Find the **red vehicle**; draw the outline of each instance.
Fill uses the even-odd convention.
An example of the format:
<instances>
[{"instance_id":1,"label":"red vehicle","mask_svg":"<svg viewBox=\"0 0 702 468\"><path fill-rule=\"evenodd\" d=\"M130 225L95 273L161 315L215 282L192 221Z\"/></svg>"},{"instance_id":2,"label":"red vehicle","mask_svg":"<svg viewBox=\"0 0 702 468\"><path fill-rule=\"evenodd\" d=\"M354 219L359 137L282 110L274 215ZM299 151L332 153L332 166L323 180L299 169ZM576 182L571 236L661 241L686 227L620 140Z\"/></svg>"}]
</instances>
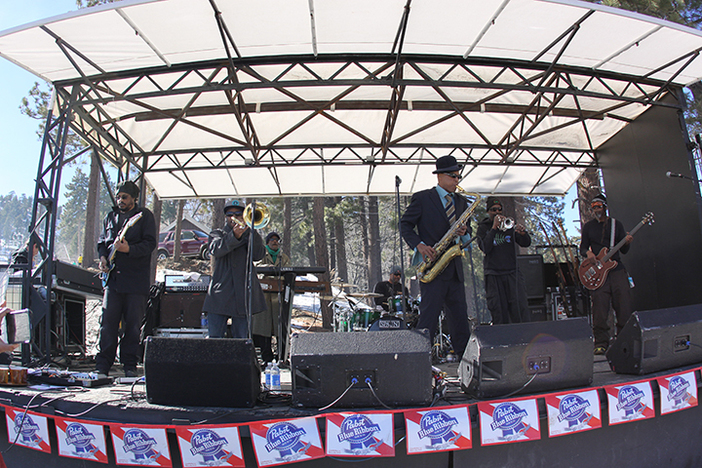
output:
<instances>
[{"instance_id":1,"label":"red vehicle","mask_svg":"<svg viewBox=\"0 0 702 468\"><path fill-rule=\"evenodd\" d=\"M209 244L209 236L204 232L197 230L181 230L181 255L187 257L198 257L204 260L209 260L210 256L208 248ZM171 231L164 233L160 233L159 237L158 252L158 259L164 259L172 256L174 252L174 237L175 231Z\"/></svg>"}]
</instances>

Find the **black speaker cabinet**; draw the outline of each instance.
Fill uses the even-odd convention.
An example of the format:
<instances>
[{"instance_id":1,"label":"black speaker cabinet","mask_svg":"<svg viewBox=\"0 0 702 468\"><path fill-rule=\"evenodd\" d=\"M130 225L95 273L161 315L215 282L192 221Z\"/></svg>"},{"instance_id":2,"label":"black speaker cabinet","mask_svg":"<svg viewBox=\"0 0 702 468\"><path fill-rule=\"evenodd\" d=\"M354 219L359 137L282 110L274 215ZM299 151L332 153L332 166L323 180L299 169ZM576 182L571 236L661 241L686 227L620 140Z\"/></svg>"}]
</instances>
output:
<instances>
[{"instance_id":1,"label":"black speaker cabinet","mask_svg":"<svg viewBox=\"0 0 702 468\"><path fill-rule=\"evenodd\" d=\"M622 374L644 374L702 362L702 304L646 311L634 312L607 351L606 356L613 371Z\"/></svg>"},{"instance_id":2,"label":"black speaker cabinet","mask_svg":"<svg viewBox=\"0 0 702 468\"><path fill-rule=\"evenodd\" d=\"M555 389L589 385L593 378L593 337L591 328L585 317L565 320L475 327L458 368L463 391L479 398L505 396L520 389L533 377L533 381L519 393L524 394Z\"/></svg>"},{"instance_id":3,"label":"black speaker cabinet","mask_svg":"<svg viewBox=\"0 0 702 468\"><path fill-rule=\"evenodd\" d=\"M255 350L251 340L241 339L206 339L157 337L149 336L146 341L144 364L147 398L150 403L173 406L248 407L254 407L260 392L260 377L261 371L255 356Z\"/></svg>"},{"instance_id":4,"label":"black speaker cabinet","mask_svg":"<svg viewBox=\"0 0 702 468\"><path fill-rule=\"evenodd\" d=\"M159 326L163 328L199 328L201 325L201 315L206 294L203 292L180 292L178 293L164 293L160 302L160 317Z\"/></svg>"},{"instance_id":5,"label":"black speaker cabinet","mask_svg":"<svg viewBox=\"0 0 702 468\"><path fill-rule=\"evenodd\" d=\"M294 406L323 407L333 402L342 395L347 388L351 387L335 406L335 408L389 406L425 406L432 402L431 346L428 332L409 330L391 331L370 331L362 333L311 333L297 334L292 337L291 360Z\"/></svg>"},{"instance_id":6,"label":"black speaker cabinet","mask_svg":"<svg viewBox=\"0 0 702 468\"><path fill-rule=\"evenodd\" d=\"M542 255L521 255L517 257L519 271L521 272L524 279L528 299L533 299L544 298L545 296L544 265Z\"/></svg>"}]
</instances>

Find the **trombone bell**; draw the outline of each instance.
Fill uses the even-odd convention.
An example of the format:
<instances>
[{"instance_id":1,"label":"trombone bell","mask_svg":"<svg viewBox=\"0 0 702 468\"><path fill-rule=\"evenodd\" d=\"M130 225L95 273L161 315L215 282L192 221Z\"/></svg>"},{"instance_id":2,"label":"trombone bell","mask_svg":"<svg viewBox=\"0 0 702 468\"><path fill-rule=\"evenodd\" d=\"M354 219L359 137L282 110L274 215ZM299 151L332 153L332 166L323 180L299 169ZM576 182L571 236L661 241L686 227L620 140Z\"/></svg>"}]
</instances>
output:
<instances>
[{"instance_id":1,"label":"trombone bell","mask_svg":"<svg viewBox=\"0 0 702 468\"><path fill-rule=\"evenodd\" d=\"M266 205L261 203L257 203L255 213L252 213L253 211L252 205L250 204L246 207L243 215L244 219L245 225L252 226L252 219L253 221L253 229L261 229L268 225L270 218L270 210Z\"/></svg>"}]
</instances>

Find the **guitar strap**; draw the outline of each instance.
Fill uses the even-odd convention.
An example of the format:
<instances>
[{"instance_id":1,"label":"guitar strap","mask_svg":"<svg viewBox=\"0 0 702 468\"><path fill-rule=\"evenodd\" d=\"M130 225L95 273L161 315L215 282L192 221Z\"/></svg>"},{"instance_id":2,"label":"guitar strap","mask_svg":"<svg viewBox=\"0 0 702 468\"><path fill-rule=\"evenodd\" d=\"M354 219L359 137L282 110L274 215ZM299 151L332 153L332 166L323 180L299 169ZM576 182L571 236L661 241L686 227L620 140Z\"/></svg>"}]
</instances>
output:
<instances>
[{"instance_id":1,"label":"guitar strap","mask_svg":"<svg viewBox=\"0 0 702 468\"><path fill-rule=\"evenodd\" d=\"M610 250L614 247L615 235L616 221L614 218L610 218L611 222L611 226L610 243Z\"/></svg>"}]
</instances>

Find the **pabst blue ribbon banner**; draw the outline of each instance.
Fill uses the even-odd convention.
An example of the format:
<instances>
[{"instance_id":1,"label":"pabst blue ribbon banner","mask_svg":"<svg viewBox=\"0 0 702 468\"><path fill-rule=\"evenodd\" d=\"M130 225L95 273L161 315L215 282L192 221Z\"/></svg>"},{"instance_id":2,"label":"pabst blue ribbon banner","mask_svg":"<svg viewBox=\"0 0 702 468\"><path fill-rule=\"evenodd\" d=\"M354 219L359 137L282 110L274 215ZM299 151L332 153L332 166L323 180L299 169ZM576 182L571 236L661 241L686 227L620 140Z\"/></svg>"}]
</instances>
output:
<instances>
[{"instance_id":1,"label":"pabst blue ribbon banner","mask_svg":"<svg viewBox=\"0 0 702 468\"><path fill-rule=\"evenodd\" d=\"M392 413L339 413L326 415L326 455L360 457L391 457L395 456L394 441L394 426Z\"/></svg>"},{"instance_id":2,"label":"pabst blue ribbon banner","mask_svg":"<svg viewBox=\"0 0 702 468\"><path fill-rule=\"evenodd\" d=\"M25 412L21 410L10 407L4 407L6 417L9 443L19 445L51 454L51 449L48 428L47 417L31 412Z\"/></svg>"},{"instance_id":3,"label":"pabst blue ribbon banner","mask_svg":"<svg viewBox=\"0 0 702 468\"><path fill-rule=\"evenodd\" d=\"M600 399L596 389L578 392L555 394L545 396L545 400L547 411L549 430L549 436L552 437L595 429L602 427L601 418Z\"/></svg>"},{"instance_id":4,"label":"pabst blue ribbon banner","mask_svg":"<svg viewBox=\"0 0 702 468\"><path fill-rule=\"evenodd\" d=\"M697 396L697 385L694 370L690 372L656 378L660 389L660 394L661 414L665 414L696 406L698 405Z\"/></svg>"},{"instance_id":5,"label":"pabst blue ribbon banner","mask_svg":"<svg viewBox=\"0 0 702 468\"><path fill-rule=\"evenodd\" d=\"M644 419L653 418L655 414L653 406L653 396L650 381L631 383L620 385L614 385L605 387L605 391L607 395L609 411L609 424L611 425Z\"/></svg>"},{"instance_id":6,"label":"pabst blue ribbon banner","mask_svg":"<svg viewBox=\"0 0 702 468\"><path fill-rule=\"evenodd\" d=\"M104 463L108 463L105 434L103 425L69 419L55 418L55 422L60 456L90 460Z\"/></svg>"},{"instance_id":7,"label":"pabst blue ribbon banner","mask_svg":"<svg viewBox=\"0 0 702 468\"><path fill-rule=\"evenodd\" d=\"M490 445L517 442L540 439L540 428L536 398L528 399L478 403L478 407L481 431L481 445Z\"/></svg>"},{"instance_id":8,"label":"pabst blue ribbon banner","mask_svg":"<svg viewBox=\"0 0 702 468\"><path fill-rule=\"evenodd\" d=\"M308 417L299 419L254 423L249 424L254 450L259 467L276 465L325 457L325 455L315 417Z\"/></svg>"},{"instance_id":9,"label":"pabst blue ribbon banner","mask_svg":"<svg viewBox=\"0 0 702 468\"><path fill-rule=\"evenodd\" d=\"M433 452L468 449L472 447L471 436L471 426L468 406L460 406L404 411L407 437L407 454L415 454Z\"/></svg>"},{"instance_id":10,"label":"pabst blue ribbon banner","mask_svg":"<svg viewBox=\"0 0 702 468\"><path fill-rule=\"evenodd\" d=\"M118 425L110 425L116 460L117 465L149 466L172 467L171 458L168 446L165 428L155 427L138 427Z\"/></svg>"},{"instance_id":11,"label":"pabst blue ribbon banner","mask_svg":"<svg viewBox=\"0 0 702 468\"><path fill-rule=\"evenodd\" d=\"M238 426L198 426L196 427L176 427L176 432L180 449L182 465L186 467L245 467Z\"/></svg>"}]
</instances>

